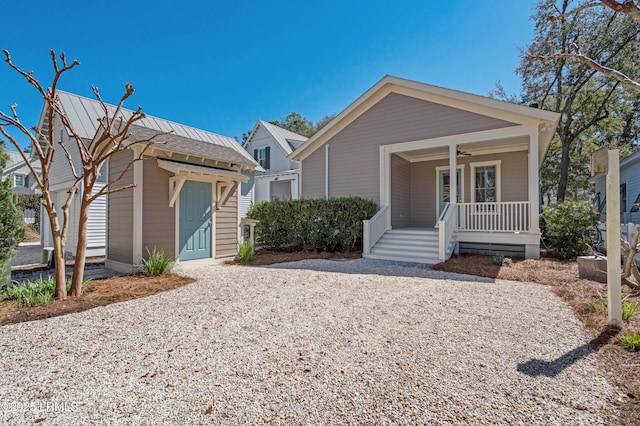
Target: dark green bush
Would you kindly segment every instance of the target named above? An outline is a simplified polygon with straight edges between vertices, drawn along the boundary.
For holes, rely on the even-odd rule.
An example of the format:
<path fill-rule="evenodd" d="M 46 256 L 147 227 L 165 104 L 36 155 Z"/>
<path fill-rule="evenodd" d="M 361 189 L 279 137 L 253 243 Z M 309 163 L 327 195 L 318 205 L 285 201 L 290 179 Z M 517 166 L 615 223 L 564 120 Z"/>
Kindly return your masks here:
<path fill-rule="evenodd" d="M 294 247 L 307 250 L 328 251 L 339 251 L 353 247 L 362 241 L 362 221 L 374 215 L 377 210 L 376 202 L 356 197 L 341 197 L 328 199 L 309 199 L 262 202 L 254 204 L 249 210 L 246 217 L 260 221 L 256 227 L 256 238 L 264 245 L 271 248 Z"/>
<path fill-rule="evenodd" d="M 557 204 L 544 207 L 541 216 L 543 223 L 543 236 L 550 248 L 554 256 L 560 259 L 566 259 L 588 253 L 589 249 L 589 231 L 597 228 L 598 213 L 592 205 L 586 202 L 565 201 Z"/>
<path fill-rule="evenodd" d="M 18 208 L 22 211 L 29 209 L 35 211 L 35 222 L 31 225 L 36 231 L 40 232 L 40 209 L 41 203 L 40 194 L 14 194 L 14 201 Z"/>

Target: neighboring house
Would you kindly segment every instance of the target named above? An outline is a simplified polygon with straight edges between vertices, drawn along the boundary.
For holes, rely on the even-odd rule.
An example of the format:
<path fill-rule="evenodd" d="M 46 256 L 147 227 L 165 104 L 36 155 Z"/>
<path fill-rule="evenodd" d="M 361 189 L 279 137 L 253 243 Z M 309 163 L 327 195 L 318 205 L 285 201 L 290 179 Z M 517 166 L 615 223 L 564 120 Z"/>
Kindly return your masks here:
<path fill-rule="evenodd" d="M 622 224 L 629 223 L 640 224 L 640 209 L 638 205 L 640 202 L 640 150 L 639 150 L 620 161 L 620 218 Z M 605 222 L 606 204 L 606 174 L 600 174 L 592 177 L 591 182 L 595 183 L 595 203 L 601 215 L 601 221 Z"/>
<path fill-rule="evenodd" d="M 259 172 L 249 177 L 250 181 L 241 185 L 241 216 L 245 217 L 251 204 L 262 201 L 282 200 L 299 198 L 298 190 L 299 186 L 299 165 L 298 161 L 292 161 L 287 158 L 294 150 L 305 142 L 307 138 L 298 134 L 261 120 L 259 120 L 254 127 L 243 146 L 264 169 L 264 173 Z"/>
<path fill-rule="evenodd" d="M 13 193 L 22 193 L 26 194 L 39 193 L 39 189 L 35 183 L 32 173 L 19 152 L 11 151 L 7 151 L 9 159 L 1 177 L 4 179 L 11 177 L 13 184 Z M 36 165 L 36 171 L 39 171 L 40 166 L 37 161 L 33 164 Z"/>
<path fill-rule="evenodd" d="M 234 139 L 146 115 L 131 128 L 131 141 L 148 138 L 160 132 L 172 132 L 154 138 L 158 143 L 146 151 L 143 160 L 135 162 L 116 187 L 133 184 L 134 188 L 109 195 L 108 199 L 96 200 L 91 207 L 88 230 L 89 234 L 87 256 L 106 255 L 105 263 L 108 268 L 123 272 L 132 272 L 150 249 L 158 248 L 179 261 L 228 257 L 235 255 L 239 233 L 238 183 L 247 180 L 241 172 L 252 172 L 258 165 Z M 100 105 L 97 101 L 65 92 L 58 92 L 61 106 L 69 118 L 76 132 L 88 143 L 94 138 L 102 113 Z M 63 151 L 57 149 L 50 175 L 52 193 L 57 204 L 64 200 L 73 177 Z M 134 156 L 133 150 L 126 150 L 113 157 L 101 175 L 103 185 L 111 177 L 118 176 Z M 80 194 L 76 194 L 70 213 L 71 218 L 67 244 L 67 253 L 73 255 L 77 241 L 77 220 Z M 52 124 L 65 142 L 75 163 L 79 162 L 77 149 L 57 116 Z M 44 221 L 42 237 L 45 245 L 52 244 L 48 222 Z M 42 130 L 50 125 L 46 120 L 48 107 L 46 105 L 39 124 Z"/>
<path fill-rule="evenodd" d="M 308 198 L 358 196 L 375 200 L 379 206 L 377 214 L 364 224 L 364 257 L 432 263 L 448 258 L 454 249 L 463 252 L 499 253 L 539 259 L 540 230 L 539 225 L 539 168 L 545 156 L 559 119 L 560 114 L 393 77 L 387 76 L 371 88 L 288 157 L 301 163 L 301 196 Z"/>

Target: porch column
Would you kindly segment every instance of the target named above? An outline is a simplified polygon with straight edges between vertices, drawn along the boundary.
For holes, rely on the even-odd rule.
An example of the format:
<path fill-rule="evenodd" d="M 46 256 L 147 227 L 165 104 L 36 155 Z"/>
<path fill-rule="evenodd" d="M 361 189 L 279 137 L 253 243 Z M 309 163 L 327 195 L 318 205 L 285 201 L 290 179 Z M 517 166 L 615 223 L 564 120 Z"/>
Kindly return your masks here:
<path fill-rule="evenodd" d="M 530 141 L 529 146 L 529 153 L 528 158 L 529 162 L 528 167 L 528 199 L 530 207 L 530 216 L 531 220 L 530 227 L 530 232 L 535 233 L 540 233 L 539 220 L 539 203 L 538 158 L 538 135 L 537 126 L 529 134 Z"/>
<path fill-rule="evenodd" d="M 450 187 L 449 189 L 450 203 L 454 204 L 457 203 L 457 184 L 458 186 L 457 177 L 457 144 L 453 144 L 449 146 L 449 166 L 450 170 L 449 173 Z"/>

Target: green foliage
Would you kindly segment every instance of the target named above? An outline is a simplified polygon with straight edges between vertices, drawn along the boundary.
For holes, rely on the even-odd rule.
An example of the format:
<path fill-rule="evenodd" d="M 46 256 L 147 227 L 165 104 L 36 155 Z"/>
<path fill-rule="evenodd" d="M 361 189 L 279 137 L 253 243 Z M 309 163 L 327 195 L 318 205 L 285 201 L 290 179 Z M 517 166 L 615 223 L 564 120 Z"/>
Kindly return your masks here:
<path fill-rule="evenodd" d="M 157 276 L 166 274 L 170 272 L 174 265 L 174 260 L 163 251 L 154 247 L 153 251 L 149 251 L 147 247 L 147 252 L 148 254 L 147 259 L 143 259 L 139 268 L 142 273 L 147 276 Z"/>
<path fill-rule="evenodd" d="M 597 147 L 608 146 L 619 148 L 633 144 L 638 139 L 640 107 L 638 109 L 639 93 L 624 89 L 619 83 L 576 60 L 562 58 L 546 61 L 538 59 L 556 54 L 574 53 L 572 43 L 579 44 L 581 53 L 608 67 L 621 71 L 631 78 L 638 78 L 637 56 L 640 27 L 623 14 L 618 14 L 606 7 L 580 8 L 581 1 L 538 0 L 533 18 L 535 26 L 533 39 L 523 52 L 521 63 L 517 70 L 522 80 L 522 103 L 528 105 L 536 102 L 539 108 L 561 113 L 559 125 L 541 171 L 542 177 L 542 193 L 562 201 L 571 197 L 577 199 L 593 192 L 587 180 L 590 175 L 588 154 Z"/>
<path fill-rule="evenodd" d="M 249 241 L 244 241 L 243 243 L 239 243 L 238 246 L 238 255 L 241 261 L 243 262 L 247 262 L 251 260 L 253 258 L 254 254 L 253 248 Z"/>
<path fill-rule="evenodd" d="M 296 112 L 292 112 L 287 116 L 278 120 L 271 121 L 270 123 L 298 134 L 306 137 L 310 137 L 316 133 L 329 123 L 337 115 L 333 114 L 325 115 L 322 119 L 315 124 L 310 120 Z M 246 140 L 243 134 L 243 141 Z"/>
<path fill-rule="evenodd" d="M 597 302 L 595 303 L 589 304 L 588 309 L 592 312 L 596 312 L 607 315 L 608 310 L 608 306 L 606 298 L 598 291 L 596 296 Z"/>
<path fill-rule="evenodd" d="M 633 301 L 629 301 L 627 296 L 622 296 L 622 318 L 624 322 L 629 322 L 631 318 L 637 311 L 639 306 L 637 302 Z M 607 315 L 608 311 L 608 305 L 607 300 L 599 291 L 596 296 L 597 302 L 594 304 L 590 304 L 588 308 L 591 312 L 596 312 Z"/>
<path fill-rule="evenodd" d="M 361 242 L 363 229 L 362 221 L 369 218 L 375 214 L 377 207 L 375 202 L 357 197 L 343 197 L 344 198 L 287 200 L 283 201 L 262 202 L 254 204 L 247 213 L 247 217 L 259 221 L 256 227 L 257 239 L 262 242 L 265 246 L 274 248 L 289 247 L 295 247 L 307 250 L 328 251 L 340 251 L 352 247 Z"/>
<path fill-rule="evenodd" d="M 47 303 L 55 299 L 55 277 L 50 275 L 44 278 L 41 276 L 39 280 L 34 281 L 30 281 L 20 284 L 11 285 L 0 292 L 0 300 L 14 300 L 19 302 L 25 306 L 34 306 Z M 71 278 L 66 281 L 67 292 L 71 285 Z"/>
<path fill-rule="evenodd" d="M 493 258 L 495 264 L 499 266 L 508 266 L 512 263 L 512 259 L 508 257 L 506 257 L 502 255 L 495 255 Z"/>
<path fill-rule="evenodd" d="M 623 347 L 630 351 L 635 352 L 640 351 L 640 332 L 635 331 L 625 333 L 620 337 L 620 341 Z"/>
<path fill-rule="evenodd" d="M 630 320 L 633 315 L 637 312 L 638 308 L 638 303 L 634 301 L 630 301 L 629 302 L 628 297 L 624 296 L 622 302 L 623 302 L 622 311 L 622 319 L 627 322 Z"/>
<path fill-rule="evenodd" d="M 560 259 L 566 259 L 587 253 L 589 249 L 588 230 L 597 227 L 598 214 L 594 207 L 590 204 L 586 202 L 580 202 L 568 201 L 544 207 L 541 215 L 543 236 L 550 247 L 554 256 Z"/>
<path fill-rule="evenodd" d="M 18 208 L 22 211 L 29 209 L 35 211 L 35 220 L 32 226 L 36 231 L 40 232 L 40 207 L 41 205 L 40 194 L 14 194 L 14 199 Z"/>
<path fill-rule="evenodd" d="M 4 180 L 0 180 L 0 264 L 3 264 L 11 258 L 16 252 L 19 244 L 24 238 L 24 219 L 22 213 L 15 204 L 12 192 L 12 183 L 10 177 Z M 7 156 L 2 145 L 0 145 L 0 176 L 2 173 L 7 161 Z"/>

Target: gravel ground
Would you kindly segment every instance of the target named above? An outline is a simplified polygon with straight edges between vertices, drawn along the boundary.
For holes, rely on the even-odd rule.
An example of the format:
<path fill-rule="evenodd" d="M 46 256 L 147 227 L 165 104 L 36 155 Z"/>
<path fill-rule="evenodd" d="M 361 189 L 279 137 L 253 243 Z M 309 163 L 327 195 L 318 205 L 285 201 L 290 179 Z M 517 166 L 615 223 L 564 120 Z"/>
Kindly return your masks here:
<path fill-rule="evenodd" d="M 43 424 L 309 424 L 506 424 L 551 425 L 616 424 L 613 389 L 606 382 L 586 344 L 588 339 L 570 309 L 544 285 L 490 280 L 432 271 L 428 268 L 361 259 L 347 262 L 316 260 L 259 268 L 224 266 L 188 268 L 184 272 L 199 278 L 196 283 L 148 298 L 128 301 L 67 316 L 0 327 L 0 424 L 28 424 L 44 417 Z"/>

